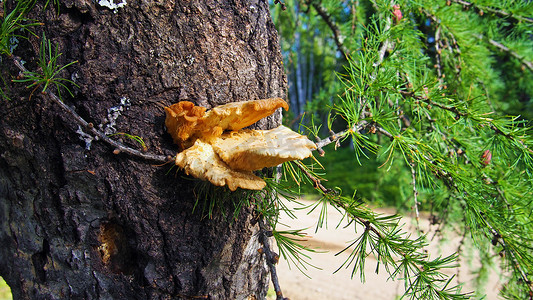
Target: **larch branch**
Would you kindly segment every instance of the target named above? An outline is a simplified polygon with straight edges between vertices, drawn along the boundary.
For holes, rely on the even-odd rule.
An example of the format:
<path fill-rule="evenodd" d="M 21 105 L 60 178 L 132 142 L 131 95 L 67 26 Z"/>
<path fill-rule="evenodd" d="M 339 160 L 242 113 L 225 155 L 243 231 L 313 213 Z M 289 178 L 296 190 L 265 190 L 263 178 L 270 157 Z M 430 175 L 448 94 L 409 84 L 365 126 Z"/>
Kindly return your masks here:
<path fill-rule="evenodd" d="M 518 60 L 531 71 L 533 71 L 533 62 L 527 60 L 516 52 L 510 49 L 504 45 L 494 40 L 490 39 L 489 38 L 488 43 L 502 51 L 506 52 Z"/>
<path fill-rule="evenodd" d="M 320 179 L 316 177 L 308 171 L 306 169 L 301 163 L 297 162 L 295 163 L 299 168 L 305 175 L 309 179 L 312 181 L 315 188 L 325 194 L 333 192 L 332 190 L 327 188 L 323 186 Z M 366 229 L 371 231 L 377 235 L 380 239 L 384 239 L 382 235 L 376 228 L 371 225 L 369 221 L 357 216 L 351 215 L 351 219 L 352 218 L 361 224 L 365 225 Z M 343 203 L 337 199 L 332 199 L 333 204 L 345 211 L 349 211 L 348 207 Z"/>
<path fill-rule="evenodd" d="M 473 7 L 474 8 L 480 12 L 488 12 L 500 17 L 507 18 L 512 18 L 518 21 L 528 22 L 529 23 L 533 23 L 533 18 L 521 16 L 519 15 L 504 11 L 504 10 L 476 4 L 463 0 L 450 0 L 448 1 L 453 2 L 459 4 L 460 4 L 467 8 Z"/>
<path fill-rule="evenodd" d="M 336 43 L 338 49 L 341 53 L 343 57 L 348 58 L 348 54 L 349 52 L 345 45 L 343 44 L 341 31 L 333 19 L 331 15 L 321 4 L 322 3 L 315 1 L 311 0 L 307 2 L 308 5 L 312 5 L 316 11 L 322 18 L 327 25 L 331 30 L 333 34 L 335 43 Z"/>
<path fill-rule="evenodd" d="M 426 103 L 427 104 L 449 111 L 453 113 L 458 117 L 464 117 L 468 116 L 468 113 L 460 111 L 456 107 L 452 106 L 447 106 L 437 102 L 433 101 L 426 97 L 417 95 L 412 91 L 398 90 L 398 94 L 399 93 L 405 96 L 411 97 L 418 100 Z"/>
<path fill-rule="evenodd" d="M 350 128 L 337 133 L 333 133 L 328 137 L 323 139 L 316 142 L 317 148 L 319 151 L 324 147 L 339 140 L 344 137 L 349 133 L 352 132 L 358 132 L 368 125 L 368 122 L 363 120 L 356 124 Z"/>

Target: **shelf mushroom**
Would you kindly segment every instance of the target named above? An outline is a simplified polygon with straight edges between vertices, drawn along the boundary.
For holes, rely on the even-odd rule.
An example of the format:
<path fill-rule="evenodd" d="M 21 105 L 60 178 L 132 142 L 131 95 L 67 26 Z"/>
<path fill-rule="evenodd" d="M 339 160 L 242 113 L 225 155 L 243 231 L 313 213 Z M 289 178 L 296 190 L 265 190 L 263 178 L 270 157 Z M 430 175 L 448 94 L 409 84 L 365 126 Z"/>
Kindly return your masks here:
<path fill-rule="evenodd" d="M 257 190 L 264 188 L 266 184 L 263 179 L 255 175 L 252 171 L 275 166 L 287 161 L 304 159 L 312 155 L 311 151 L 316 149 L 316 145 L 306 137 L 295 132 L 284 126 L 269 130 L 252 130 L 244 128 L 273 113 L 281 107 L 288 111 L 288 104 L 281 98 L 265 99 L 231 103 L 215 107 L 207 112 L 205 107 L 196 106 L 191 102 L 183 101 L 165 108 L 166 116 L 165 124 L 174 141 L 182 151 L 176 155 L 176 165 L 183 169 L 186 173 L 200 179 L 209 181 L 213 184 L 219 186 L 227 185 L 230 190 L 234 191 L 238 188 Z"/>

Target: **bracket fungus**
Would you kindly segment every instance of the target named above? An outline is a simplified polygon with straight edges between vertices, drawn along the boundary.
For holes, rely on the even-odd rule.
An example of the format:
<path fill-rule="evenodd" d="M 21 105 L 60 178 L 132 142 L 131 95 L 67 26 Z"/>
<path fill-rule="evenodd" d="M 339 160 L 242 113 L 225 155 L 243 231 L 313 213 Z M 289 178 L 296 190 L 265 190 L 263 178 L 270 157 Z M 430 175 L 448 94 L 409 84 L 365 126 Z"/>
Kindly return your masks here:
<path fill-rule="evenodd" d="M 207 112 L 205 107 L 195 106 L 192 102 L 182 101 L 165 108 L 166 116 L 165 124 L 174 141 L 182 151 L 176 155 L 175 163 L 188 174 L 200 179 L 209 181 L 213 184 L 219 186 L 227 185 L 232 192 L 239 188 L 257 190 L 264 188 L 266 184 L 260 177 L 254 175 L 252 171 L 275 166 L 287 161 L 304 159 L 312 155 L 311 151 L 316 149 L 316 145 L 306 137 L 295 132 L 286 127 L 282 126 L 269 130 L 252 130 L 244 128 L 273 113 L 281 107 L 288 111 L 288 104 L 282 99 L 278 98 L 266 99 L 231 103 L 215 107 Z"/>

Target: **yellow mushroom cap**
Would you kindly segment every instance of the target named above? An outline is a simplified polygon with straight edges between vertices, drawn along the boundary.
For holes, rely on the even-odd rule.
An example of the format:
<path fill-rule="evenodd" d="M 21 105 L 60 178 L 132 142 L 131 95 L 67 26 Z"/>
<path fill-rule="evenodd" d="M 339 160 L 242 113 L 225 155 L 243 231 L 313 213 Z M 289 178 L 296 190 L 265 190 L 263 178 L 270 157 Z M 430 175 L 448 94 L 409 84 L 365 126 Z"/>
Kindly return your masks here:
<path fill-rule="evenodd" d="M 311 151 L 316 149 L 316 145 L 306 137 L 295 132 L 284 126 L 280 126 L 271 130 L 244 130 L 227 133 L 212 141 L 213 148 L 220 158 L 234 170 L 259 170 L 263 168 L 276 166 L 284 162 L 294 160 L 301 160 L 311 156 Z"/>
<path fill-rule="evenodd" d="M 218 157 L 210 144 L 206 143 L 201 140 L 197 140 L 193 146 L 179 153 L 176 157 L 176 164 L 188 174 L 200 179 L 209 181 L 216 186 L 222 186 L 227 185 L 230 190 L 234 191 L 239 188 L 254 190 L 260 190 L 265 187 L 266 183 L 260 178 L 249 171 L 237 171 L 233 170 Z"/>
<path fill-rule="evenodd" d="M 272 98 L 260 100 L 237 102 L 215 107 L 209 111 L 202 107 L 196 106 L 191 102 L 183 101 L 165 108 L 166 116 L 165 124 L 174 141 L 183 151 L 176 155 L 176 165 L 183 169 L 186 173 L 200 179 L 209 181 L 213 184 L 219 186 L 227 185 L 232 192 L 238 188 L 260 190 L 266 186 L 265 181 L 255 175 L 251 171 L 275 166 L 287 161 L 304 159 L 312 155 L 311 151 L 316 149 L 316 145 L 304 136 L 292 131 L 288 128 L 283 126 L 270 130 L 246 130 L 242 129 L 273 113 L 281 107 L 287 110 L 289 105 L 281 98 Z"/>

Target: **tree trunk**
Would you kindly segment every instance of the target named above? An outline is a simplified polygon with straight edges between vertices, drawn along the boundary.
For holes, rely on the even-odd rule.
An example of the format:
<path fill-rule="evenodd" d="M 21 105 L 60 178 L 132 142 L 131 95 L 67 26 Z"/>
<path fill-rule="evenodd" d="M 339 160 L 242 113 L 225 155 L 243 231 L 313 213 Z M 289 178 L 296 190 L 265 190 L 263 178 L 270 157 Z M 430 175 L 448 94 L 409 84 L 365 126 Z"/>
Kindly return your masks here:
<path fill-rule="evenodd" d="M 15 299 L 243 299 L 264 298 L 268 285 L 267 270 L 259 251 L 253 208 L 244 208 L 237 217 L 217 209 L 209 219 L 200 209 L 193 210 L 196 200 L 195 182 L 169 165 L 158 166 L 121 154 L 115 155 L 109 146 L 97 140 L 86 145 L 75 122 L 45 96 L 24 88 L 24 84 L 10 84 L 11 101 L 0 102 L 0 244 L 0 274 L 10 285 Z M 177 149 L 164 127 L 163 107 L 184 99 L 208 107 L 238 101 L 284 96 L 286 84 L 276 31 L 270 18 L 268 2 L 259 0 L 215 1 L 149 1 L 132 0 L 114 9 L 86 0 L 59 0 L 59 11 L 54 0 L 44 9 L 44 1 L 39 1 L 29 16 L 45 24 L 33 29 L 39 38 L 43 33 L 59 48 L 61 64 L 77 60 L 62 76 L 73 80 L 79 85 L 73 98 L 65 97 L 64 101 L 88 121 L 110 132 L 123 132 L 143 137 L 150 152 L 162 155 L 174 155 Z M 39 41 L 35 36 L 26 41 L 22 40 L 13 53 L 25 60 L 27 69 L 35 70 Z M 1 73 L 7 83 L 19 73 L 4 57 Z M 275 114 L 257 125 L 265 130 L 279 125 L 281 114 Z"/>

